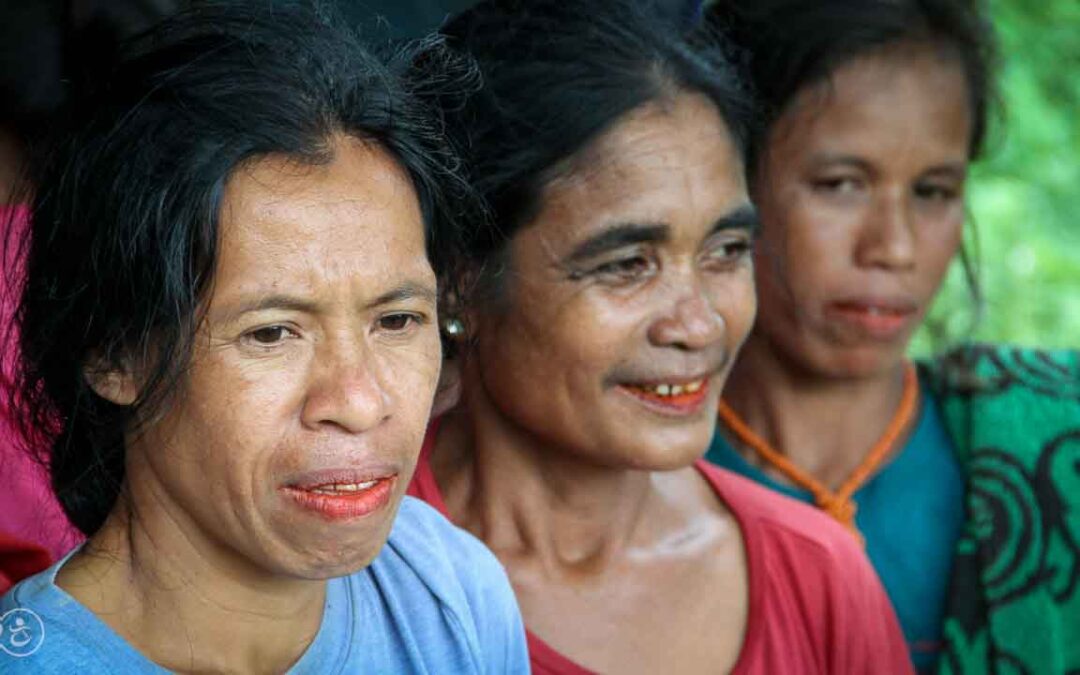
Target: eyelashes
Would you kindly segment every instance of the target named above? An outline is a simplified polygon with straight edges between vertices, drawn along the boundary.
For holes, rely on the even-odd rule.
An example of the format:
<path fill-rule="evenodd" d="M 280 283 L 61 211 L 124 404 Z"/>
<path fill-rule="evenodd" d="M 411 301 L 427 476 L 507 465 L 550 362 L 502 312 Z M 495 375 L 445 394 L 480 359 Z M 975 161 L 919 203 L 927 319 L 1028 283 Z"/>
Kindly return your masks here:
<path fill-rule="evenodd" d="M 271 347 L 279 344 L 289 338 L 298 338 L 299 334 L 294 330 L 287 326 L 279 324 L 260 327 L 245 333 L 242 337 L 246 342 L 255 346 L 266 347 Z"/>
<path fill-rule="evenodd" d="M 572 281 L 593 280 L 615 286 L 629 285 L 651 279 L 658 275 L 662 268 L 661 260 L 654 251 L 642 251 L 607 260 L 579 269 L 571 270 L 568 275 Z M 711 243 L 707 250 L 698 257 L 699 264 L 711 271 L 725 271 L 737 265 L 748 257 L 753 247 L 752 237 L 748 234 L 733 237 L 729 236 Z"/>
<path fill-rule="evenodd" d="M 856 196 L 873 188 L 865 179 L 853 176 L 836 176 L 813 179 L 809 182 L 814 192 L 827 196 L 842 198 Z M 962 197 L 964 186 L 921 180 L 913 185 L 911 189 L 911 195 L 921 200 L 945 202 L 955 200 Z"/>
<path fill-rule="evenodd" d="M 244 332 L 240 337 L 240 343 L 245 346 L 263 352 L 272 352 L 278 350 L 289 341 L 303 338 L 300 328 L 286 324 L 279 323 L 258 327 Z M 418 312 L 390 312 L 377 317 L 373 323 L 374 331 L 390 338 L 408 337 L 416 333 L 419 328 L 431 322 L 428 316 Z"/>

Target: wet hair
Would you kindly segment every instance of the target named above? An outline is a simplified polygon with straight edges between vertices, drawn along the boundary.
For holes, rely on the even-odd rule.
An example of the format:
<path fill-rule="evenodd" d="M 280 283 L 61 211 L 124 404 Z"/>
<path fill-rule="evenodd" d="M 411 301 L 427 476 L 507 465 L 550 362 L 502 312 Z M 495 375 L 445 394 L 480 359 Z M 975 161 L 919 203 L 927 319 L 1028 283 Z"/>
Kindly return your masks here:
<path fill-rule="evenodd" d="M 803 89 L 827 80 L 831 73 L 850 60 L 902 45 L 926 45 L 956 59 L 962 67 L 967 82 L 972 124 L 968 155 L 973 159 L 979 157 L 984 147 L 991 105 L 995 98 L 993 71 L 995 50 L 992 28 L 981 10 L 980 0 L 719 0 L 705 11 L 705 26 L 725 33 L 738 51 L 736 59 L 743 64 L 758 97 L 764 114 L 763 134 L 755 141 L 752 155 L 758 155 L 772 125 Z"/>
<path fill-rule="evenodd" d="M 239 166 L 264 156 L 282 155 L 312 166 L 332 161 L 334 135 L 343 134 L 377 144 L 395 159 L 411 179 L 423 217 L 429 258 L 439 277 L 445 279 L 456 256 L 458 215 L 469 206 L 468 190 L 437 123 L 415 92 L 451 88 L 454 69 L 443 65 L 436 84 L 409 70 L 414 58 L 407 50 L 376 59 L 332 13 L 307 3 L 207 3 L 175 16 L 123 48 L 96 90 L 73 93 L 65 121 L 56 127 L 57 142 L 34 172 L 25 283 L 18 312 L 21 359 L 13 404 L 28 447 L 47 447 L 53 487 L 66 514 L 83 533 L 94 534 L 116 506 L 124 477 L 124 437 L 156 417 L 180 387 L 213 278 L 217 256 L 221 203 L 226 182 Z M 132 406 L 117 405 L 94 393 L 85 370 L 130 372 L 139 363 L 141 390 Z M 467 68 L 456 75 L 468 80 Z"/>
<path fill-rule="evenodd" d="M 573 164 L 589 145 L 633 110 L 652 102 L 665 102 L 684 92 L 703 94 L 715 105 L 737 147 L 742 148 L 749 136 L 754 114 L 751 97 L 720 48 L 693 49 L 685 37 L 684 12 L 664 10 L 655 3 L 612 0 L 487 0 L 450 19 L 441 29 L 449 47 L 474 58 L 483 76 L 482 90 L 465 100 L 444 104 L 448 132 L 461 148 L 470 180 L 489 206 L 492 226 L 470 228 L 466 247 L 472 263 L 486 270 L 482 276 L 498 275 L 498 258 L 515 232 L 532 221 L 538 213 L 544 186 Z"/>

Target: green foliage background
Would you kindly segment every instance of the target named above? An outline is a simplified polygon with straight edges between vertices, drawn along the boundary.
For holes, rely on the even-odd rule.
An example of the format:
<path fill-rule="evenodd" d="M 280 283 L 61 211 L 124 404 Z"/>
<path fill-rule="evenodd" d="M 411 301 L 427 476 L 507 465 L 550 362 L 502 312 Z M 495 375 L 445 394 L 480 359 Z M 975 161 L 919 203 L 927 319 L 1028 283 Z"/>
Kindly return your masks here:
<path fill-rule="evenodd" d="M 982 316 L 977 318 L 959 260 L 954 264 L 930 316 L 913 343 L 914 352 L 924 354 L 966 339 L 1055 347 L 1080 347 L 1080 0 L 991 0 L 990 7 L 1000 45 L 1000 88 L 1001 108 L 983 160 L 974 167 L 969 185 L 970 218 L 967 227 L 969 251 L 976 242 L 984 302 Z"/>

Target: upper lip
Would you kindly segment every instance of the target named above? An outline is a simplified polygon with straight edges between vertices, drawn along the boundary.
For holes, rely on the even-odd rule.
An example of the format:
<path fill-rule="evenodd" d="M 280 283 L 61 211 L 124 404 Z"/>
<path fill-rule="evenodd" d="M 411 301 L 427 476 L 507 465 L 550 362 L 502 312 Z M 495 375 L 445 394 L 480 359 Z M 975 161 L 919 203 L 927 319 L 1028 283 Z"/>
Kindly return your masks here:
<path fill-rule="evenodd" d="M 630 384 L 642 386 L 647 386 L 665 384 L 674 385 L 687 384 L 702 381 L 707 379 L 712 375 L 710 374 L 701 374 L 693 376 L 676 376 L 629 380 L 623 380 L 619 384 Z"/>
<path fill-rule="evenodd" d="M 306 472 L 292 477 L 284 483 L 284 487 L 305 490 L 309 490 L 328 485 L 339 484 L 357 484 L 391 478 L 399 473 L 398 469 L 389 465 L 372 465 L 370 466 L 351 468 L 347 467 L 315 470 Z"/>
<path fill-rule="evenodd" d="M 675 385 L 686 384 L 710 379 L 717 373 L 721 371 L 726 363 L 725 359 L 720 365 L 715 368 L 691 374 L 673 374 L 667 375 L 652 373 L 621 375 L 613 379 L 616 385 L 653 386 L 663 384 Z"/>

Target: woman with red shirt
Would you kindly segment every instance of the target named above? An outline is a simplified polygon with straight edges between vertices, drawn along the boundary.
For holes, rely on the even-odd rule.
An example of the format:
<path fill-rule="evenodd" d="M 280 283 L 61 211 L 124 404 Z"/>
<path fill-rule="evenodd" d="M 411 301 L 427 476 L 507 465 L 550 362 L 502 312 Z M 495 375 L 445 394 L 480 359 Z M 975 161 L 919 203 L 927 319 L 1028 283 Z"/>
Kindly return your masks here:
<path fill-rule="evenodd" d="M 720 389 L 755 316 L 751 247 L 757 222 L 746 189 L 742 156 L 753 112 L 731 65 L 709 49 L 691 50 L 674 26 L 617 1 L 491 0 L 453 19 L 442 29 L 450 47 L 473 56 L 482 71 L 483 87 L 470 99 L 444 102 L 448 130 L 466 151 L 467 171 L 490 206 L 493 227 L 476 227 L 468 246 L 469 302 L 450 310 L 443 323 L 454 357 L 446 369 L 460 387 L 461 403 L 432 425 L 411 491 L 483 540 L 507 568 L 528 628 L 535 673 L 908 673 L 907 651 L 888 600 L 854 538 L 824 515 L 699 460 L 714 432 Z"/>

